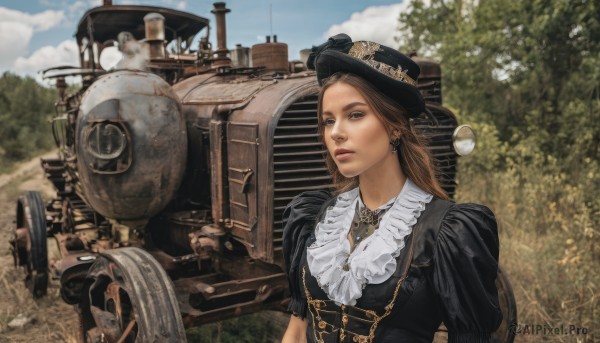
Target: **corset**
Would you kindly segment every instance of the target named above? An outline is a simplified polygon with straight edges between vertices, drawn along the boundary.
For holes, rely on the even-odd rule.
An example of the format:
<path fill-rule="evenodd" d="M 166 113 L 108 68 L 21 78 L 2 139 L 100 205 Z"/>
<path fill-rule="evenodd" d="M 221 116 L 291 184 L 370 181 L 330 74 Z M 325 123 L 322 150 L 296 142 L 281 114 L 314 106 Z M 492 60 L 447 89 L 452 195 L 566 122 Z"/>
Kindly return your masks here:
<path fill-rule="evenodd" d="M 397 296 L 398 290 L 402 283 L 403 279 L 400 279 L 397 284 L 393 295 L 390 301 L 384 308 L 383 313 L 379 313 L 375 310 L 371 309 L 364 309 L 356 306 L 338 305 L 331 300 L 327 300 L 313 299 L 307 288 L 305 280 L 305 270 L 303 270 L 303 281 L 307 299 L 310 325 L 315 341 L 320 343 L 349 342 L 372 343 L 374 340 L 375 332 L 380 322 L 390 314 Z"/>

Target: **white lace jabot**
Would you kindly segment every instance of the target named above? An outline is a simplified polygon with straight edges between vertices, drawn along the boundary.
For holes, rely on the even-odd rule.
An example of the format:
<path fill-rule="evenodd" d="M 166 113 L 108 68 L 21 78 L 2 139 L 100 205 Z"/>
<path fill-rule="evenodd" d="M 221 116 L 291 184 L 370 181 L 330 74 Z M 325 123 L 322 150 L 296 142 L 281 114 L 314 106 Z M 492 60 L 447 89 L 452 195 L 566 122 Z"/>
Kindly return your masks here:
<path fill-rule="evenodd" d="M 379 284 L 388 279 L 396 270 L 396 260 L 404 246 L 404 238 L 411 233 L 413 226 L 424 209 L 426 204 L 431 201 L 432 195 L 422 190 L 408 178 L 400 193 L 389 210 L 383 215 L 378 228 L 374 233 L 358 244 L 352 253 L 350 253 L 350 244 L 347 238 L 359 197 L 359 187 L 338 195 L 335 205 L 328 208 L 322 221 L 317 224 L 315 229 L 316 241 L 307 248 L 307 259 L 309 270 L 316 278 L 320 287 L 327 293 L 329 298 L 339 305 L 355 305 L 357 300 L 361 297 L 363 288 L 368 284 Z M 348 270 L 344 270 L 344 264 L 348 264 Z"/>

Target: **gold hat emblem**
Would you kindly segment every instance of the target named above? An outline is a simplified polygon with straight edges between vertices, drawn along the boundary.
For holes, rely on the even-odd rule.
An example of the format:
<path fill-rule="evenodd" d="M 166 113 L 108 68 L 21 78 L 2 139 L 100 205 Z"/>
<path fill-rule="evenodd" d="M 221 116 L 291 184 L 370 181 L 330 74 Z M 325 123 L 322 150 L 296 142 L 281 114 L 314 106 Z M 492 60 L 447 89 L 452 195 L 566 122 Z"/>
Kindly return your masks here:
<path fill-rule="evenodd" d="M 359 41 L 354 43 L 348 53 L 351 56 L 363 60 L 370 60 L 374 59 L 374 54 L 381 49 L 381 45 L 377 43 L 365 41 Z"/>
<path fill-rule="evenodd" d="M 361 60 L 380 72 L 394 79 L 416 86 L 417 82 L 407 74 L 408 69 L 403 70 L 401 65 L 394 67 L 384 63 L 375 60 L 375 53 L 381 50 L 381 45 L 377 43 L 366 41 L 358 41 L 353 44 L 347 55 Z"/>

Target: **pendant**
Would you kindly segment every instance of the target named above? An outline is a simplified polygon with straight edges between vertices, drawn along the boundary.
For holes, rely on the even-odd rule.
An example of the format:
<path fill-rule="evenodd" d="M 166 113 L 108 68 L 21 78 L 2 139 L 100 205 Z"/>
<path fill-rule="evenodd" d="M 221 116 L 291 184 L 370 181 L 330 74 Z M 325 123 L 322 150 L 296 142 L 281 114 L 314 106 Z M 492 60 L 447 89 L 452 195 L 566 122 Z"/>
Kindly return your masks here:
<path fill-rule="evenodd" d="M 380 210 L 371 211 L 365 206 L 366 207 L 362 207 L 359 211 L 359 221 L 368 224 L 376 226 L 379 222 L 379 218 L 378 213 L 379 215 Z"/>

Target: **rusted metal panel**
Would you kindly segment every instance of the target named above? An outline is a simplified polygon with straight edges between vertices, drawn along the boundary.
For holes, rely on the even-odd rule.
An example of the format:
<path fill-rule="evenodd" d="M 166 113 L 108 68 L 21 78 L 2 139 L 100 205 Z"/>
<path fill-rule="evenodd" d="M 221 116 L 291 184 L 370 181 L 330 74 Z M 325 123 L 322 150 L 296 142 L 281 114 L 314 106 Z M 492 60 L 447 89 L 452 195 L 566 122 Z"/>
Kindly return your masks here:
<path fill-rule="evenodd" d="M 224 226 L 224 220 L 230 216 L 227 205 L 228 199 L 227 189 L 228 185 L 225 183 L 227 166 L 225 161 L 227 149 L 225 138 L 225 131 L 226 123 L 219 121 L 211 121 L 210 126 L 211 162 L 211 180 L 212 210 L 213 220 Z"/>
<path fill-rule="evenodd" d="M 216 274 L 175 280 L 174 284 L 176 291 L 184 301 L 180 305 L 185 325 L 189 327 L 199 325 L 217 320 L 221 320 L 266 309 L 283 310 L 287 300 L 285 293 L 287 285 L 286 274 L 275 270 L 269 271 L 263 267 L 244 259 L 232 259 L 223 268 L 230 270 L 235 269 L 234 279 L 224 279 Z M 245 268 L 239 268 L 242 264 Z"/>
<path fill-rule="evenodd" d="M 215 220 L 226 227 L 232 228 L 235 233 L 248 248 L 251 256 L 269 263 L 275 262 L 273 242 L 273 235 L 279 235 L 275 240 L 279 251 L 281 240 L 281 230 L 278 226 L 275 233 L 273 227 L 273 173 L 270 167 L 265 169 L 257 168 L 252 176 L 260 187 L 256 195 L 256 223 L 250 218 L 232 213 L 246 206 L 245 197 L 236 200 L 227 198 L 235 196 L 234 189 L 243 183 L 244 171 L 251 168 L 244 166 L 237 168 L 230 165 L 234 161 L 238 160 L 235 150 L 243 149 L 244 144 L 238 142 L 232 147 L 230 142 L 235 142 L 236 138 L 231 138 L 229 132 L 223 132 L 223 126 L 217 126 L 216 121 L 227 121 L 236 125 L 243 123 L 256 126 L 257 134 L 250 139 L 258 138 L 259 142 L 272 142 L 277 119 L 289 106 L 300 98 L 310 94 L 314 96 L 319 91 L 315 80 L 310 73 L 305 76 L 292 78 L 286 80 L 276 79 L 237 81 L 217 82 L 203 83 L 195 87 L 190 84 L 186 87 L 178 88 L 179 94 L 183 94 L 183 111 L 188 119 L 196 112 L 200 121 L 210 113 L 205 109 L 213 108 L 211 116 L 219 119 L 213 119 L 210 127 L 211 143 L 211 172 L 213 197 L 212 201 Z M 272 144 L 257 144 L 257 166 L 271 166 L 273 155 Z M 313 131 L 313 145 L 320 146 Z M 251 226 L 256 226 L 258 234 L 252 234 Z M 316 119 L 316 105 L 311 115 Z M 214 104 L 231 107 L 215 108 Z M 227 180 L 230 175 L 238 181 Z M 301 187 L 291 191 L 302 191 Z M 228 146 L 221 146 L 225 140 Z M 294 128 L 287 130 L 293 134 Z M 226 216 L 225 211 L 231 211 Z M 217 112 L 222 114 L 215 116 Z"/>
<path fill-rule="evenodd" d="M 271 80 L 264 81 L 258 80 L 239 80 L 238 81 L 211 83 L 199 85 L 190 91 L 186 95 L 182 100 L 183 104 L 232 104 L 246 102 L 253 96 L 265 88 L 278 82 Z"/>
<path fill-rule="evenodd" d="M 235 122 L 258 123 L 259 127 L 258 140 L 267 143 L 258 145 L 258 166 L 270 166 L 266 168 L 259 168 L 257 175 L 257 181 L 260 186 L 257 200 L 258 216 L 257 228 L 260 235 L 255 236 L 254 245 L 265 248 L 256 249 L 257 254 L 251 256 L 268 263 L 282 263 L 282 259 L 275 257 L 273 241 L 273 236 L 280 232 L 274 232 L 273 215 L 273 195 L 274 183 L 272 166 L 273 160 L 273 152 L 272 145 L 275 128 L 278 124 L 278 119 L 285 110 L 300 98 L 309 95 L 315 95 L 318 91 L 318 86 L 315 79 L 309 76 L 293 79 L 279 80 L 272 86 L 263 89 L 255 94 L 245 107 L 235 111 L 229 117 L 230 121 Z M 298 194 L 303 190 L 299 189 Z M 316 112 L 312 115 L 316 116 Z"/>
<path fill-rule="evenodd" d="M 231 224 L 232 224 L 232 233 L 247 242 L 244 243 L 260 250 L 261 246 L 257 246 L 255 236 L 264 234 L 256 229 L 256 225 L 258 221 L 257 201 L 258 195 L 258 184 L 256 179 L 258 172 L 258 145 L 259 147 L 258 135 L 259 125 L 256 123 L 247 123 L 229 122 L 227 128 L 228 158 L 229 203 Z M 250 241 L 246 241 L 249 237 Z"/>

